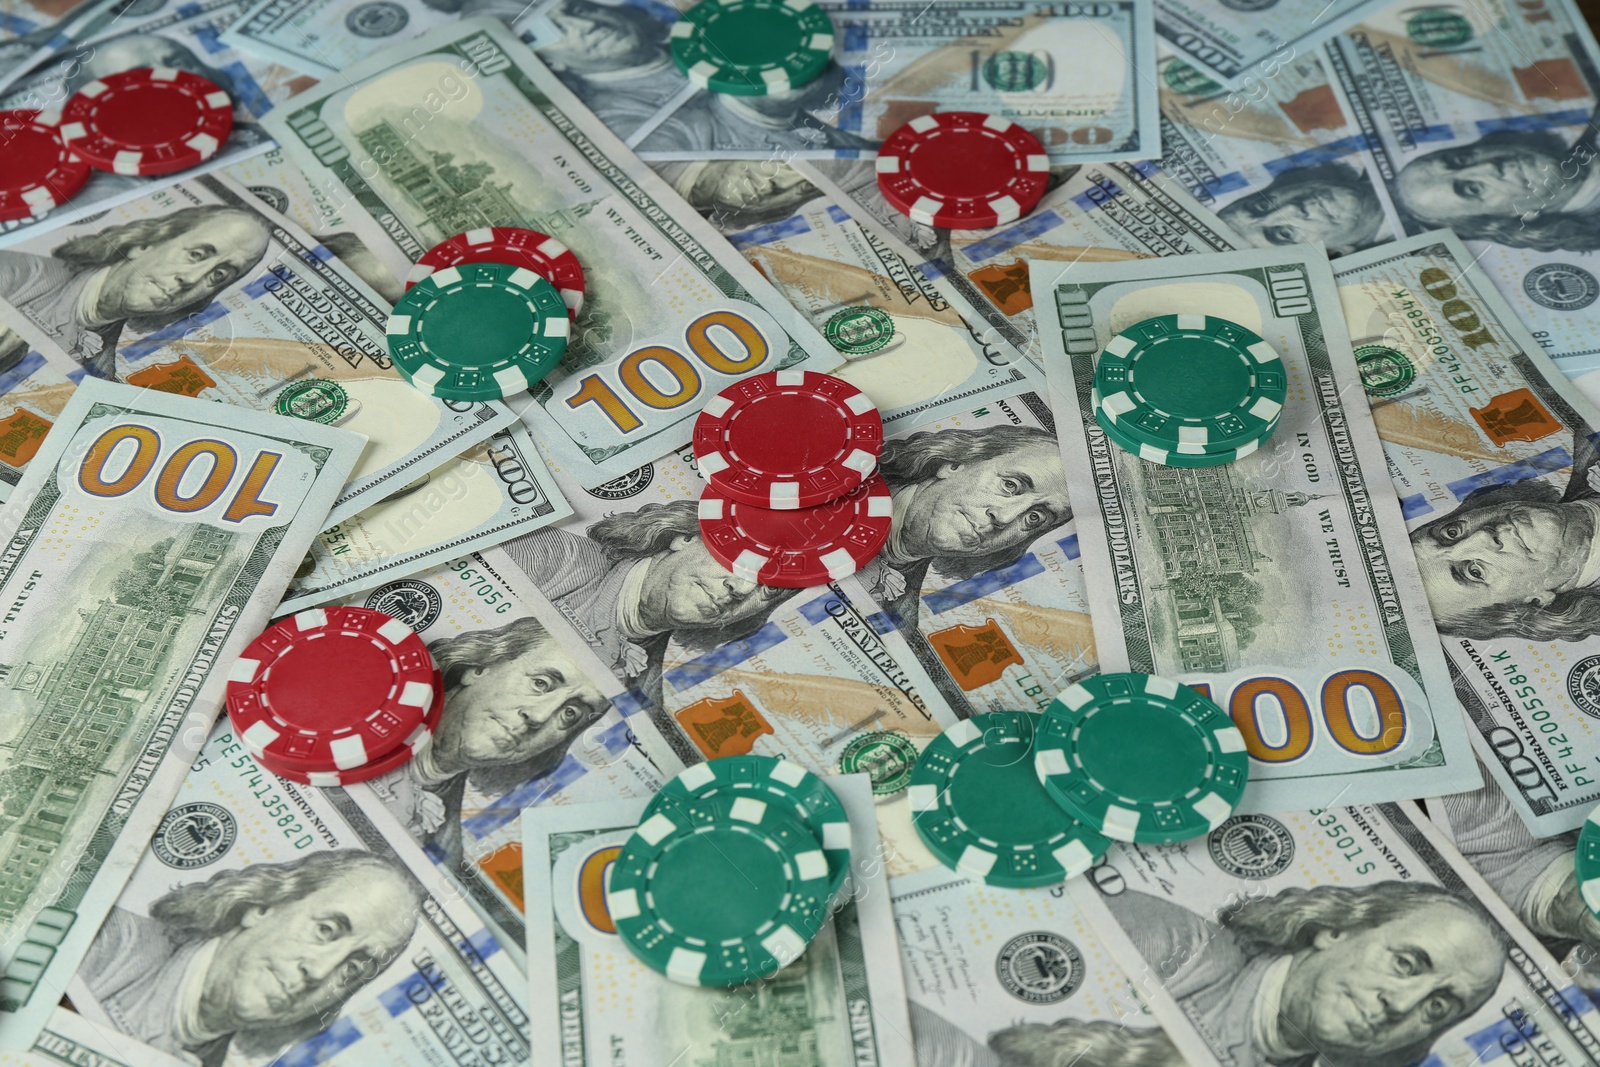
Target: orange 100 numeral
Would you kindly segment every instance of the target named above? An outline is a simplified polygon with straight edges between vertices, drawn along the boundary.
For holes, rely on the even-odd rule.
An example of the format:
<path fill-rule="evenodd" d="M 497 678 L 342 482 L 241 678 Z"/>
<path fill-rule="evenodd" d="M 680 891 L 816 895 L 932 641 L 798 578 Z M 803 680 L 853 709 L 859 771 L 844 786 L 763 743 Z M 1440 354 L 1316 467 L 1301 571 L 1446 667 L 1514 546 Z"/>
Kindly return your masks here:
<path fill-rule="evenodd" d="M 702 376 L 679 351 L 662 346 L 647 346 L 625 356 L 618 366 L 618 377 L 629 397 L 649 408 L 667 411 L 691 402 L 701 394 Z M 726 375 L 737 375 L 761 366 L 770 349 L 758 327 L 734 312 L 720 311 L 706 314 L 692 322 L 684 334 L 689 352 L 714 372 Z M 619 394 L 601 376 L 591 374 L 580 379 L 578 391 L 565 402 L 572 410 L 592 402 L 624 435 L 639 429 L 644 424 Z M 719 345 L 711 330 L 718 326 L 734 336 L 743 353 L 732 356 Z M 662 389 L 645 375 L 645 366 L 652 365 L 674 382 L 670 392 Z"/>
<path fill-rule="evenodd" d="M 1396 688 L 1379 673 L 1351 668 L 1331 675 L 1322 685 L 1319 700 L 1321 717 L 1336 745 L 1361 757 L 1380 755 L 1397 750 L 1406 736 L 1405 704 Z M 1284 678 L 1262 676 L 1239 683 L 1229 695 L 1227 711 L 1242 734 L 1251 758 L 1269 763 L 1286 763 L 1300 758 L 1310 750 L 1316 730 L 1308 700 L 1298 687 Z M 1381 729 L 1375 737 L 1366 737 L 1356 730 L 1350 702 L 1352 690 L 1363 690 L 1374 704 Z M 1259 701 L 1268 696 L 1281 712 L 1282 742 L 1272 746 L 1261 731 Z M 1210 685 L 1194 684 L 1196 690 L 1211 698 Z"/>

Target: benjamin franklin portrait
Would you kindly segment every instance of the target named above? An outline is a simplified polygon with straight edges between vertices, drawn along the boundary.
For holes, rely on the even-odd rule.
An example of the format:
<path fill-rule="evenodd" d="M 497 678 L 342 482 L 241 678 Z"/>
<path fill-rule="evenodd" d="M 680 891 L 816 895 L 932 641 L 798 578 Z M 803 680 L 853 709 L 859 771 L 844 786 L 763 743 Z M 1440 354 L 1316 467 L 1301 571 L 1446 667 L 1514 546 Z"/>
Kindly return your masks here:
<path fill-rule="evenodd" d="M 177 887 L 151 904 L 148 917 L 115 906 L 93 942 L 78 973 L 97 1005 L 119 1030 L 162 1051 L 202 1067 L 215 1067 L 228 1059 L 262 1063 L 332 1025 L 347 1000 L 390 965 L 413 937 L 424 891 L 398 862 L 376 853 L 347 849 L 312 853 L 285 863 L 259 863 L 214 874 L 209 880 Z"/>
<path fill-rule="evenodd" d="M 1481 789 L 1429 801 L 1430 812 L 1444 816 L 1457 848 L 1549 952 L 1588 990 L 1600 986 L 1600 920 L 1587 906 L 1579 889 L 1575 861 L 1579 834 L 1575 831 L 1535 839 L 1495 780 L 1485 770 Z"/>
<path fill-rule="evenodd" d="M 1600 161 L 1595 160 L 1592 146 L 1569 146 L 1556 134 L 1547 130 L 1500 130 L 1467 144 L 1438 150 L 1414 158 L 1402 168 L 1392 188 L 1397 207 L 1409 217 L 1409 231 L 1448 227 L 1465 240 L 1477 240 L 1540 251 L 1591 251 L 1600 248 Z"/>
<path fill-rule="evenodd" d="M 556 769 L 576 737 L 608 710 L 609 702 L 538 620 L 527 616 L 491 630 L 469 631 L 428 643 L 445 683 L 445 696 L 439 724 L 432 743 L 403 767 L 371 783 L 371 787 L 436 862 L 454 867 L 463 863 L 462 816 L 464 793 L 469 782 L 482 794 L 497 798 Z"/>
<path fill-rule="evenodd" d="M 1373 245 L 1384 222 L 1384 211 L 1375 191 L 1362 173 L 1346 163 L 1334 161 L 1323 164 L 1287 170 L 1277 175 L 1270 184 L 1222 207 L 1217 214 L 1252 244 L 1260 247 L 1323 242 L 1330 255 L 1340 255 Z"/>
<path fill-rule="evenodd" d="M 1402 1067 L 1422 1062 L 1439 1036 L 1483 1007 L 1502 979 L 1508 955 L 1497 928 L 1471 899 L 1423 882 L 1386 881 L 1362 886 L 1332 885 L 1285 889 L 1272 896 L 1244 900 L 1215 923 L 1173 901 L 1134 890 L 1102 898 L 1162 985 L 1222 1061 L 1245 1067 Z"/>
<path fill-rule="evenodd" d="M 918 627 L 922 587 L 931 570 L 956 581 L 1018 562 L 1036 540 L 1072 519 L 1066 478 L 1055 435 L 1038 427 L 1000 425 L 977 429 L 950 429 L 920 432 L 885 442 L 878 469 L 892 490 L 894 520 L 888 544 L 861 572 L 861 578 L 936 680 L 945 674 Z M 948 698 L 963 702 L 961 695 L 947 691 Z"/>
<path fill-rule="evenodd" d="M 1453 510 L 1414 529 L 1409 536 L 1438 629 L 1443 634 L 1474 639 L 1521 638 L 1537 641 L 1578 641 L 1600 632 L 1600 487 L 1600 468 L 1594 446 L 1582 437 L 1573 444 L 1574 467 L 1564 491 L 1538 478 L 1481 488 L 1470 494 Z"/>
<path fill-rule="evenodd" d="M 205 309 L 218 294 L 244 277 L 264 256 L 270 238 L 261 216 L 227 205 L 204 205 L 80 233 L 55 246 L 48 256 L 0 250 L 0 295 L 97 377 L 115 378 L 115 349 L 125 330 L 143 336 L 170 327 Z"/>
<path fill-rule="evenodd" d="M 502 548 L 578 629 L 618 678 L 627 681 L 660 707 L 663 690 L 662 670 L 666 649 L 672 641 L 694 650 L 710 649 L 759 631 L 775 608 L 798 592 L 740 579 L 710 555 L 700 535 L 697 500 L 681 500 L 649 504 L 595 521 L 582 536 L 551 527 L 507 541 Z"/>
<path fill-rule="evenodd" d="M 984 1042 L 977 1041 L 938 1013 L 911 1000 L 908 1007 L 918 1067 L 1187 1067 L 1187 1063 L 1165 1032 L 1157 1028 L 1125 1026 L 1118 1020 L 1088 1020 L 1066 1017 L 1051 1023 L 1021 1022 L 996 1028 Z"/>

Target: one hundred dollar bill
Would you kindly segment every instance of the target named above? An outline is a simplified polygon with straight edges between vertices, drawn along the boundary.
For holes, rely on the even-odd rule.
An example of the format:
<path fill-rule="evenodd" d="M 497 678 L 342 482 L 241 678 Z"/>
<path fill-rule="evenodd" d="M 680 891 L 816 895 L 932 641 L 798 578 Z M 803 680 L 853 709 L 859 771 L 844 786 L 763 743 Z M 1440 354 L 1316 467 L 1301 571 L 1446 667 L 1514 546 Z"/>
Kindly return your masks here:
<path fill-rule="evenodd" d="M 851 382 L 874 400 L 890 432 L 975 406 L 986 398 L 1045 388 L 1043 375 L 1006 342 L 992 335 L 985 341 L 927 276 L 786 163 L 775 160 L 714 160 L 654 164 L 654 168 L 698 211 L 732 242 L 824 337 L 846 362 L 832 373 Z"/>
<path fill-rule="evenodd" d="M 322 532 L 275 614 L 282 615 L 352 595 L 549 525 L 573 515 L 524 427 L 516 422 L 457 459 L 429 473 L 410 486 Z"/>
<path fill-rule="evenodd" d="M 0 711 L 7 741 L 0 755 L 0 939 L 0 1044 L 15 1049 L 32 1043 L 118 894 L 221 708 L 227 666 L 262 627 L 361 452 L 361 438 L 337 429 L 122 385 L 87 380 L 75 394 L 0 516 L 0 596 L 8 606 L 0 634 Z"/>
<path fill-rule="evenodd" d="M 402 276 L 410 263 L 401 263 L 397 252 L 393 261 L 380 262 L 374 253 L 393 247 L 365 214 L 342 215 L 324 198 L 319 196 L 297 167 L 287 162 L 276 146 L 226 165 L 222 172 L 311 235 L 315 242 L 334 252 L 340 263 L 367 283 L 385 301 L 394 301 L 402 291 L 395 272 Z M 32 344 L 0 322 L 0 501 L 4 500 L 21 476 L 23 469 L 71 394 L 75 383 Z"/>
<path fill-rule="evenodd" d="M 1600 570 L 1594 562 L 1600 542 L 1600 493 L 1595 440 L 1600 411 L 1559 372 L 1474 262 L 1475 256 L 1449 232 L 1438 230 L 1336 260 L 1335 273 L 1350 335 L 1432 610 L 1475 747 L 1492 775 L 1532 830 L 1541 836 L 1578 828 L 1600 799 Z"/>
<path fill-rule="evenodd" d="M 1340 255 L 1393 238 L 1394 232 L 1374 183 L 1365 139 L 1347 112 L 1317 50 L 1281 62 L 1269 61 L 1263 70 L 1242 77 L 1240 88 L 1225 88 L 1176 55 L 1164 55 L 1159 64 L 1163 152 L 1159 167 L 1255 247 L 1322 243 L 1331 255 Z"/>
<path fill-rule="evenodd" d="M 680 103 L 701 92 L 680 73 L 670 55 L 669 33 L 678 11 L 667 4 L 596 3 L 591 0 L 479 0 L 443 4 L 417 0 L 366 0 L 353 5 L 334 0 L 258 0 L 223 35 L 234 46 L 327 80 L 343 77 L 348 68 L 383 51 L 476 15 L 498 18 L 619 137 L 629 137 L 646 119 L 671 113 Z"/>
<path fill-rule="evenodd" d="M 875 606 L 874 624 L 902 639 L 933 681 L 945 703 L 961 718 L 982 712 L 1023 708 L 1043 710 L 1059 691 L 1097 668 L 1093 632 L 1055 418 L 1043 395 L 1027 392 L 991 399 L 978 406 L 888 438 L 878 467 L 894 497 L 894 526 L 889 543 L 864 569 L 839 584 L 849 597 Z"/>
<path fill-rule="evenodd" d="M 1098 1064 L 1135 1064 L 1144 1067 L 1183 1067 L 1185 1062 L 1063 886 L 1019 891 L 989 887 L 942 867 L 893 878 L 889 886 L 898 936 L 916 1058 L 921 1067 L 961 1067 L 980 1064 L 1063 1064 L 1091 1067 Z"/>
<path fill-rule="evenodd" d="M 1051 394 L 1080 542 L 1098 655 L 1103 670 L 1154 673 L 1199 686 L 1232 715 L 1252 756 L 1246 810 L 1303 808 L 1334 800 L 1383 801 L 1414 796 L 1431 782 L 1450 782 L 1436 792 L 1470 789 L 1479 781 L 1463 721 L 1348 338 L 1331 269 L 1320 248 L 1293 246 L 1118 264 L 1077 264 L 1057 272 L 1032 264 L 1034 305 L 1050 321 L 1043 333 Z M 1278 427 L 1257 452 L 1230 464 L 1196 469 L 1156 465 L 1118 447 L 1101 430 L 1091 401 L 1096 357 L 1115 334 L 1150 316 L 1171 315 L 1228 319 L 1262 337 L 1284 363 L 1288 394 Z"/>
<path fill-rule="evenodd" d="M 479 1 L 459 6 L 408 0 L 344 4 L 328 0 L 261 0 L 235 22 L 223 38 L 241 49 L 331 79 L 358 61 L 473 14 L 497 15 L 619 136 L 650 160 L 678 160 L 852 157 L 871 152 L 907 119 L 936 110 L 978 110 L 1015 120 L 1037 135 L 1056 163 L 1151 158 L 1158 154 L 1153 11 L 1148 0 L 949 2 L 930 7 L 910 0 L 888 0 L 864 7 L 837 0 L 823 0 L 835 28 L 835 60 L 818 78 L 791 92 L 739 98 L 697 90 L 671 60 L 668 31 L 676 13 L 671 7 L 550 0 L 527 4 Z"/>
<path fill-rule="evenodd" d="M 161 1052 L 89 1020 L 62 1005 L 52 1012 L 31 1048 L 26 1052 L 11 1052 L 0 1050 L 0 1067 L 79 1067 L 83 1064 L 94 1064 L 98 1067 L 190 1067 L 193 1061 Z"/>
<path fill-rule="evenodd" d="M 328 250 L 386 302 L 393 304 L 404 292 L 402 282 L 413 266 L 386 237 L 378 222 L 363 212 L 351 212 L 308 179 L 302 170 L 285 156 L 281 148 L 275 146 L 222 167 L 225 176 L 247 189 L 274 211 L 290 220 Z"/>
<path fill-rule="evenodd" d="M 645 159 L 788 158 L 854 158 L 875 153 L 884 140 L 909 119 L 936 111 L 978 111 L 1015 121 L 1039 138 L 1054 164 L 1154 158 L 1159 152 L 1153 9 L 1148 0 L 951 0 L 931 6 L 918 0 L 876 0 L 868 6 L 844 0 L 820 0 L 835 30 L 834 64 L 800 90 L 754 98 L 701 91 L 638 122 L 628 140 Z"/>
<path fill-rule="evenodd" d="M 73 10 L 83 0 L 5 0 L 0 5 L 0 43 L 9 42 L 55 25 Z"/>
<path fill-rule="evenodd" d="M 403 767 L 348 791 L 389 836 L 409 836 L 438 867 L 439 876 L 484 915 L 507 950 L 521 961 L 525 940 L 520 811 L 536 804 L 561 805 L 648 796 L 683 767 L 669 756 L 645 710 L 570 631 L 570 626 L 500 551 L 490 548 L 392 582 L 350 602 L 398 617 L 422 636 L 445 680 L 445 702 L 432 744 Z"/>
<path fill-rule="evenodd" d="M 1028 260 L 1092 263 L 1248 248 L 1248 243 L 1150 164 L 1115 164 L 1053 170 L 1052 186 L 1036 209 L 1020 222 L 993 230 L 960 231 L 921 226 L 888 204 L 880 193 L 872 160 L 796 162 L 794 167 L 894 250 L 932 279 L 955 308 L 981 331 L 981 338 L 1002 340 L 1042 365 L 1027 268 Z"/>
<path fill-rule="evenodd" d="M 1600 990 L 1600 920 L 1585 902 L 1576 875 L 1577 830 L 1540 838 L 1534 837 L 1498 784 L 1491 779 L 1476 791 L 1427 799 L 1427 813 L 1480 875 L 1560 965 L 1564 974 L 1593 999 Z"/>
<path fill-rule="evenodd" d="M 136 24 L 151 15 L 152 0 L 91 0 L 85 3 L 66 0 L 6 0 L 0 7 L 0 91 L 61 52 L 91 38 Z M 154 6 L 159 10 L 166 0 L 155 0 Z"/>
<path fill-rule="evenodd" d="M 389 496 L 515 420 L 509 409 L 497 402 L 466 403 L 433 399 L 411 386 L 392 365 L 386 345 L 389 305 L 303 230 L 222 175 L 204 175 L 168 186 L 104 213 L 0 251 L 0 316 L 65 378 L 81 381 L 86 374 L 341 426 L 367 435 L 368 447 L 330 516 L 335 522 Z M 43 379 L 38 397 L 19 386 L 0 396 L 0 409 L 8 423 L 48 421 L 64 396 L 59 375 Z"/>
<path fill-rule="evenodd" d="M 213 156 L 185 173 L 190 178 L 265 149 L 270 143 L 258 121 L 265 113 L 311 83 L 297 70 L 261 61 L 218 44 L 218 35 L 244 10 L 243 0 L 200 0 L 194 3 L 162 4 L 145 17 L 132 17 L 142 6 L 136 2 L 120 17 L 102 14 L 107 23 L 90 36 L 59 45 L 57 53 L 28 67 L 9 82 L 0 74 L 0 109 L 33 109 L 58 113 L 72 95 L 97 78 L 138 67 L 171 67 L 202 76 L 223 88 L 233 100 L 235 124 L 228 138 Z M 91 169 L 89 181 L 65 203 L 40 218 L 0 224 L 0 247 L 14 246 L 40 234 L 95 217 L 109 208 L 140 198 L 170 182 L 171 178 L 121 175 Z M 98 16 L 85 13 L 85 26 Z"/>
<path fill-rule="evenodd" d="M 1174 0 L 1155 0 L 1155 25 L 1164 45 L 1195 67 L 1221 82 L 1242 86 L 1247 75 L 1274 78 L 1281 63 L 1309 54 L 1321 43 L 1370 12 L 1385 5 L 1380 0 Z"/>
<path fill-rule="evenodd" d="M 21 479 L 26 465 L 41 447 L 43 440 L 75 390 L 76 384 L 40 351 L 38 346 L 9 328 L 0 315 L 0 502 L 7 500 Z"/>
<path fill-rule="evenodd" d="M 212 733 L 67 988 L 74 1005 L 90 1020 L 122 1038 L 134 1063 L 139 1044 L 190 1063 L 417 1064 L 526 1062 L 529 1038 L 525 978 L 503 945 L 412 842 L 380 831 L 343 790 L 300 787 L 261 768 L 224 720 Z"/>
<path fill-rule="evenodd" d="M 873 815 L 873 789 L 863 775 L 829 780 L 848 814 L 852 838 L 850 891 L 799 959 L 760 983 L 725 989 L 680 985 L 647 968 L 620 942 L 598 885 L 638 822 L 644 800 L 528 810 L 523 816 L 528 900 L 530 1017 L 535 1038 L 531 1059 L 535 1067 L 599 1067 L 620 1062 L 639 1067 L 708 1063 L 732 1056 L 762 1057 L 785 1049 L 819 1067 L 912 1067 L 914 1061 L 894 924 Z"/>
<path fill-rule="evenodd" d="M 1447 227 L 1455 231 L 1547 353 L 1572 374 L 1600 367 L 1600 282 L 1589 254 L 1600 245 L 1600 166 L 1596 166 L 1593 120 L 1600 99 L 1600 53 L 1580 11 L 1567 0 L 1540 0 L 1535 4 L 1488 7 L 1382 7 L 1328 43 L 1324 57 L 1369 145 L 1366 169 L 1388 205 L 1395 233 L 1410 234 Z"/>
<path fill-rule="evenodd" d="M 693 417 L 727 383 L 752 372 L 784 368 L 832 369 L 841 359 L 748 262 L 624 146 L 500 22 L 480 18 L 455 24 L 387 52 L 302 95 L 270 116 L 267 126 L 316 184 L 342 203 L 382 220 L 393 242 L 413 258 L 453 232 L 488 225 L 526 225 L 570 245 L 586 272 L 586 298 L 561 365 L 519 402 L 519 411 L 540 442 L 584 486 L 599 486 L 688 441 Z"/>
<path fill-rule="evenodd" d="M 570 519 L 498 546 L 565 618 L 578 638 L 649 714 L 668 753 L 656 762 L 664 767 L 753 752 L 784 757 L 820 776 L 868 770 L 876 783 L 881 834 L 891 847 L 891 874 L 915 868 L 927 854 L 911 825 L 907 790 L 911 765 L 929 741 L 958 720 L 919 661 L 868 598 L 845 595 L 840 585 L 787 590 L 737 578 L 708 552 L 699 527 L 698 502 L 703 486 L 686 447 L 607 485 L 585 491 L 554 461 L 551 470 L 576 514 Z"/>
<path fill-rule="evenodd" d="M 1543 948 L 1412 802 L 1233 817 L 1203 839 L 1162 847 L 1115 845 L 1102 864 L 1068 886 L 1093 928 L 1189 1060 L 1198 1066 L 1243 1067 L 1267 1064 L 1387 1065 L 1414 1064 L 1467 1067 L 1495 1058 L 1542 1067 L 1600 1062 L 1600 1034 L 1594 1009 Z"/>

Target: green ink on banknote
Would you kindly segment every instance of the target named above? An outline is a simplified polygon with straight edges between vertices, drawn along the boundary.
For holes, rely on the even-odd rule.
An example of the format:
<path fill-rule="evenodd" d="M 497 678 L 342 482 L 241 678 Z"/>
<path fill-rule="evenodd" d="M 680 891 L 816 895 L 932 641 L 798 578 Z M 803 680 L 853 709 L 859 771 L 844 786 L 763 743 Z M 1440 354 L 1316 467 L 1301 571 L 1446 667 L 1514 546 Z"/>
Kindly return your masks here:
<path fill-rule="evenodd" d="M 344 415 L 349 405 L 348 394 L 338 383 L 324 379 L 314 378 L 289 384 L 277 397 L 273 409 L 279 414 L 325 424 L 335 423 Z"/>
<path fill-rule="evenodd" d="M 847 355 L 858 355 L 879 351 L 889 344 L 895 333 L 893 321 L 887 313 L 877 308 L 865 307 L 851 307 L 835 313 L 824 326 L 823 332 L 826 340 L 838 351 Z"/>
<path fill-rule="evenodd" d="M 983 63 L 982 70 L 983 79 L 988 86 L 1001 92 L 1017 92 L 1032 91 L 1045 86 L 1051 77 L 1051 70 L 1045 60 L 1030 52 L 1007 50 L 992 55 Z"/>
<path fill-rule="evenodd" d="M 1467 43 L 1474 35 L 1471 23 L 1460 14 L 1436 8 L 1425 8 L 1406 21 L 1406 32 L 1416 43 L 1432 48 L 1452 48 Z"/>
<path fill-rule="evenodd" d="M 874 795 L 883 796 L 894 795 L 907 788 L 918 754 L 916 747 L 906 735 L 893 731 L 876 731 L 859 736 L 851 741 L 841 753 L 839 767 L 842 774 L 864 772 L 869 775 Z"/>
<path fill-rule="evenodd" d="M 1369 395 L 1375 397 L 1387 397 L 1402 392 L 1416 379 L 1416 368 L 1408 356 L 1385 345 L 1369 344 L 1357 347 L 1354 352 L 1364 388 Z"/>

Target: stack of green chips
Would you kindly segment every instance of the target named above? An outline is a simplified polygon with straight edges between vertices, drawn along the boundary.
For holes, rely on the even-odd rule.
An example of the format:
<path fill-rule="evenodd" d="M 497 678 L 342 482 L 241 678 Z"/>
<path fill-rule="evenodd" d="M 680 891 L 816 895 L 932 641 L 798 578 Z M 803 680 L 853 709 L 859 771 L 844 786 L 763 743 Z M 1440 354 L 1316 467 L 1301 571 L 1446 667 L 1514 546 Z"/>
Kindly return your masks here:
<path fill-rule="evenodd" d="M 1249 772 L 1244 739 L 1225 711 L 1196 690 L 1160 676 L 1124 673 L 1096 675 L 1064 690 L 1043 713 L 1004 711 L 976 715 L 949 728 L 925 749 L 912 774 L 909 795 L 914 824 L 925 845 L 941 863 L 986 885 L 1023 889 L 1053 886 L 1088 870 L 1101 861 L 1114 840 L 1165 845 L 1216 830 L 1240 802 Z"/>
<path fill-rule="evenodd" d="M 821 779 L 784 760 L 750 754 L 695 765 L 668 783 L 652 800 L 612 866 L 607 887 L 608 908 L 620 939 L 643 963 L 674 981 L 697 986 L 731 986 L 766 978 L 798 958 L 826 922 L 849 877 L 851 834 L 847 816 L 839 799 Z"/>

